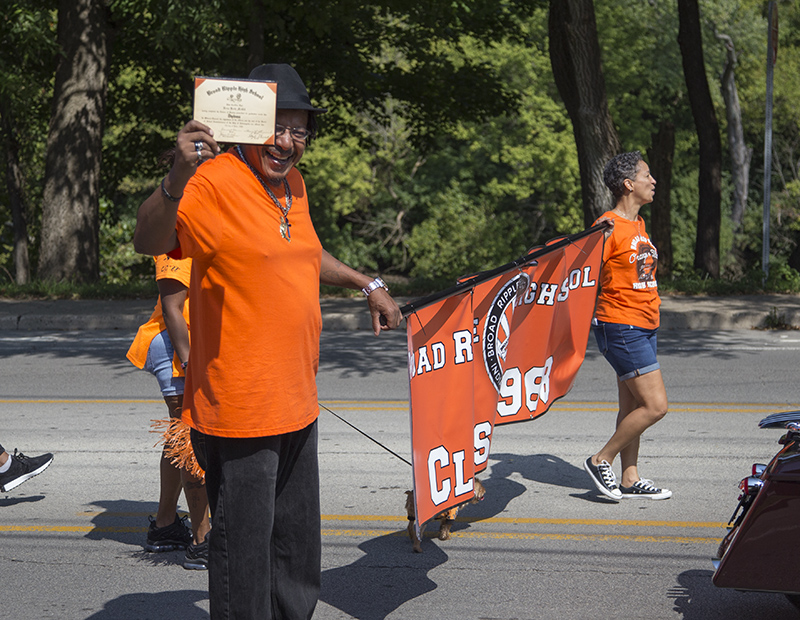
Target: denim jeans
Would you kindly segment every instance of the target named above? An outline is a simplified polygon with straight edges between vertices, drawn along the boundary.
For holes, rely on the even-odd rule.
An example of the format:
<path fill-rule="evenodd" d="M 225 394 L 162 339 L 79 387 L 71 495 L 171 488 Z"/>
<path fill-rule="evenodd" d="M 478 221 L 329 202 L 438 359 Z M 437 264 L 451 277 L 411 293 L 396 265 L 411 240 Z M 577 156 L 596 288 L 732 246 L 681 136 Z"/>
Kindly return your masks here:
<path fill-rule="evenodd" d="M 633 325 L 601 322 L 595 319 L 593 323 L 593 329 L 599 349 L 618 375 L 620 381 L 625 381 L 631 378 L 652 372 L 660 368 L 657 358 L 657 329 L 645 329 Z"/>
<path fill-rule="evenodd" d="M 155 336 L 151 342 L 143 369 L 156 376 L 163 397 L 183 394 L 185 377 L 173 377 L 173 365 L 174 349 L 166 329 Z"/>
<path fill-rule="evenodd" d="M 321 532 L 318 461 L 317 454 L 318 433 L 316 421 L 303 430 L 276 436 L 255 438 L 227 438 L 193 433 L 193 444 L 199 439 L 205 441 L 206 485 L 211 509 L 212 527 L 209 540 L 209 589 L 211 620 L 306 620 L 312 617 L 319 596 L 321 564 Z M 199 444 L 195 450 L 204 450 Z"/>

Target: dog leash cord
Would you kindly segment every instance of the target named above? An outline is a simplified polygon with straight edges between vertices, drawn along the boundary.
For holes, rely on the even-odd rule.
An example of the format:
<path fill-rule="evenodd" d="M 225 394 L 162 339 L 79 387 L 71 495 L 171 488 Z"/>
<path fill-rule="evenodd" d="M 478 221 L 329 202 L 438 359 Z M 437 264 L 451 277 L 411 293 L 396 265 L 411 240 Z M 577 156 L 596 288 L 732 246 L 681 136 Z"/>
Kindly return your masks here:
<path fill-rule="evenodd" d="M 319 402 L 319 406 L 327 411 L 343 422 L 369 439 L 391 454 L 410 466 L 413 466 L 410 462 L 387 447 L 366 433 L 361 430 L 345 419 L 324 405 Z"/>

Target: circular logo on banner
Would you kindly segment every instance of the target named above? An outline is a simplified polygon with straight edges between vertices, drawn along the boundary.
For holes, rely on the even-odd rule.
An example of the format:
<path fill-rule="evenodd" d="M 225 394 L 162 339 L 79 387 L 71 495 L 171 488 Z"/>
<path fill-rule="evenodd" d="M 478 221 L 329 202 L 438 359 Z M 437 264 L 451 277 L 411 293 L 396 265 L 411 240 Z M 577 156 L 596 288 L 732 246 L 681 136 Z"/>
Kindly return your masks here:
<path fill-rule="evenodd" d="M 513 312 L 513 302 L 519 291 L 526 291 L 530 283 L 530 277 L 524 273 L 519 273 L 505 283 L 496 295 L 490 307 L 484 322 L 482 348 L 485 367 L 488 375 L 495 388 L 499 391 L 504 371 L 504 366 L 510 333 L 511 319 Z"/>

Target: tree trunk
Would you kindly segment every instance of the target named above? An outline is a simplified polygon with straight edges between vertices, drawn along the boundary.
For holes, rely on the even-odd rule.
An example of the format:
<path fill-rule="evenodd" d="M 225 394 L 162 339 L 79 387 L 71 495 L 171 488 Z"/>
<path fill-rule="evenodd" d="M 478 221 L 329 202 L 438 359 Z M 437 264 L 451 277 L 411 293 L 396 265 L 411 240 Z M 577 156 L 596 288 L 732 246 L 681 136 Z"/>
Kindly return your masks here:
<path fill-rule="evenodd" d="M 727 127 L 727 135 L 731 159 L 732 173 L 734 185 L 731 217 L 735 231 L 740 228 L 746 206 L 749 186 L 749 173 L 753 150 L 747 146 L 744 136 L 741 109 L 735 79 L 735 67 L 737 63 L 735 48 L 732 39 L 727 35 L 716 33 L 717 38 L 721 40 L 727 51 L 727 58 L 721 81 L 722 93 L 726 107 Z"/>
<path fill-rule="evenodd" d="M 675 129 L 673 123 L 662 120 L 657 133 L 653 134 L 651 140 L 651 148 L 647 150 L 651 174 L 657 182 L 655 195 L 651 208 L 651 238 L 658 252 L 658 271 L 659 277 L 666 277 L 671 274 L 673 255 L 671 239 L 671 203 L 670 198 L 675 139 Z"/>
<path fill-rule="evenodd" d="M 252 0 L 250 18 L 248 28 L 248 50 L 247 67 L 248 73 L 254 68 L 264 63 L 265 25 L 265 20 L 263 0 Z"/>
<path fill-rule="evenodd" d="M 679 18 L 679 42 L 686 85 L 699 142 L 699 198 L 694 267 L 700 271 L 717 278 L 720 272 L 721 179 L 721 137 L 705 71 L 698 0 L 678 0 Z"/>
<path fill-rule="evenodd" d="M 602 70 L 594 9 L 592 0 L 551 0 L 549 16 L 550 57 L 556 84 L 572 122 L 577 149 L 581 181 L 584 222 L 587 227 L 605 211 L 614 207 L 613 197 L 603 182 L 602 175 L 606 163 L 621 150 L 619 139 L 608 109 L 604 78 Z"/>
<path fill-rule="evenodd" d="M 46 149 L 41 241 L 38 271 L 39 279 L 57 281 L 96 281 L 99 277 L 99 191 L 102 138 L 108 75 L 110 39 L 109 17 L 104 0 L 59 0 L 57 37 L 60 54 L 56 71 L 53 106 Z"/>
<path fill-rule="evenodd" d="M 27 284 L 30 280 L 30 270 L 28 244 L 27 214 L 27 205 L 25 197 L 25 181 L 19 157 L 19 143 L 15 130 L 15 123 L 11 116 L 10 107 L 5 101 L 0 101 L 0 143 L 6 154 L 6 180 L 13 226 L 13 237 L 14 283 L 19 284 Z"/>

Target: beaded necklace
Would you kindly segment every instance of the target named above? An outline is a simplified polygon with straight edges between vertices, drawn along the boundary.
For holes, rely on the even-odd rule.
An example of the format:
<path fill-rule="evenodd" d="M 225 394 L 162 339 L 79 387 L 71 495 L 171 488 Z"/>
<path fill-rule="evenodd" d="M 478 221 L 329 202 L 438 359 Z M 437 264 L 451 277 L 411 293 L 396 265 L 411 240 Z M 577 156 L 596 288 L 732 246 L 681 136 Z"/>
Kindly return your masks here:
<path fill-rule="evenodd" d="M 282 179 L 286 200 L 285 208 L 280 202 L 266 182 L 262 178 L 251 164 L 246 159 L 239 145 L 236 145 L 237 154 L 249 169 L 265 190 L 269 197 L 281 212 L 279 231 L 281 235 L 287 242 L 291 241 L 290 227 L 291 225 L 288 220 L 288 215 L 292 205 L 292 196 L 289 184 L 286 179 Z"/>

